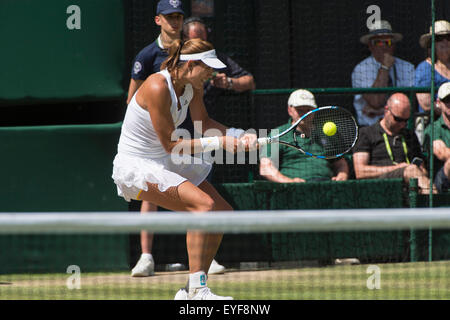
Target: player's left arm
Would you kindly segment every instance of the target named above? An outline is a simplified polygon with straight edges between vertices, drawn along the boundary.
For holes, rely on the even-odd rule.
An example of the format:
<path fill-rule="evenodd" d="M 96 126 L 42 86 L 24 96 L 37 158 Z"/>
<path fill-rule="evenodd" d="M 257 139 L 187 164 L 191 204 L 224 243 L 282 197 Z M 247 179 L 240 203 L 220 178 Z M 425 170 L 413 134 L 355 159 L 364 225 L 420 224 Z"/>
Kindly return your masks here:
<path fill-rule="evenodd" d="M 332 178 L 333 181 L 343 181 L 348 180 L 349 172 L 349 168 L 347 162 L 344 158 L 340 158 L 332 163 L 333 170 L 335 174 Z"/>

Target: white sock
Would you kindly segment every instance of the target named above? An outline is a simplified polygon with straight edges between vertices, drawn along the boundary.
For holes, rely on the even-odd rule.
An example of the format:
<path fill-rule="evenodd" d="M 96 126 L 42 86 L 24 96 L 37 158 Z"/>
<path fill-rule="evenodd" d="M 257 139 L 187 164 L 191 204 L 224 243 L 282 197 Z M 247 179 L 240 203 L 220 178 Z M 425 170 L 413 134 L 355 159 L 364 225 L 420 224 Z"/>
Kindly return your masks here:
<path fill-rule="evenodd" d="M 189 274 L 189 283 L 188 281 L 189 287 L 189 291 L 193 291 L 195 289 L 206 287 L 207 280 L 207 276 L 205 272 L 204 271 L 200 271 L 195 273 Z"/>
<path fill-rule="evenodd" d="M 148 253 L 142 253 L 141 256 L 141 258 L 147 258 L 151 260 L 152 258 L 153 260 L 152 254 Z"/>

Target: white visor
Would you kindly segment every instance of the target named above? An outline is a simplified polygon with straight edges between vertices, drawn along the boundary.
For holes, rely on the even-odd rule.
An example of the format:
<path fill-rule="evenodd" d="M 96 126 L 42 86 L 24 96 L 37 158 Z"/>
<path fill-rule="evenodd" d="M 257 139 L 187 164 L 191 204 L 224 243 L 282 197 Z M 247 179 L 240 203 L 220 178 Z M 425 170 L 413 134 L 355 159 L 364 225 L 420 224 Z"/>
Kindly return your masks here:
<path fill-rule="evenodd" d="M 203 52 L 194 54 L 181 54 L 180 57 L 180 61 L 200 60 L 204 63 L 210 67 L 214 69 L 221 69 L 226 68 L 226 65 L 221 61 L 217 58 L 215 49 Z"/>

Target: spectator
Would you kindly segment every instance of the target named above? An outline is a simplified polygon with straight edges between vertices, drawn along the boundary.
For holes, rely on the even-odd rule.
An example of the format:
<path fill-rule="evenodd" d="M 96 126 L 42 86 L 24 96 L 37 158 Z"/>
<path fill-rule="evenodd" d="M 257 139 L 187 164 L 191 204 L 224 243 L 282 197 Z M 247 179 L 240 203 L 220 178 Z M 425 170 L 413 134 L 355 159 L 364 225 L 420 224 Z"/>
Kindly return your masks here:
<path fill-rule="evenodd" d="M 434 168 L 437 173 L 434 179 L 434 183 L 439 193 L 448 191 L 450 187 L 450 107 L 450 81 L 441 85 L 438 92 L 437 104 L 441 111 L 441 117 L 433 124 L 433 128 L 429 125 L 425 130 L 426 141 L 425 146 L 428 147 L 427 150 L 432 150 L 435 156 L 435 164 Z M 434 137 L 431 149 L 431 129 L 434 128 Z"/>
<path fill-rule="evenodd" d="M 214 78 L 205 84 L 204 93 L 204 99 L 206 108 L 208 112 L 212 112 L 217 104 L 217 99 L 228 90 L 231 90 L 237 92 L 242 92 L 255 89 L 255 85 L 254 78 L 251 73 L 245 70 L 229 57 L 221 52 L 217 52 L 217 55 L 220 60 L 224 62 L 227 67 L 219 72 L 216 72 Z M 183 25 L 183 37 L 185 41 L 190 39 L 197 38 L 208 41 L 208 30 L 203 20 L 198 17 L 191 17 L 186 19 Z M 189 114 L 182 126 L 193 134 L 193 128 L 191 119 Z"/>
<path fill-rule="evenodd" d="M 161 64 L 168 56 L 167 50 L 175 40 L 180 39 L 184 15 L 181 1 L 160 0 L 157 5 L 156 15 L 154 19 L 155 23 L 160 26 L 161 32 L 157 39 L 152 43 L 141 50 L 134 59 L 128 93 L 127 104 L 129 104 L 133 97 L 147 77 L 154 73 L 159 72 Z M 140 258 L 130 274 L 134 277 L 143 277 L 153 275 L 155 263 L 152 255 L 153 239 L 153 234 L 146 231 L 141 231 L 140 238 L 142 252 Z M 129 204 L 129 211 L 136 211 L 136 207 L 143 214 L 148 212 L 157 211 L 157 206 L 147 201 L 132 200 Z"/>
<path fill-rule="evenodd" d="M 424 157 L 421 151 L 420 145 L 415 133 L 411 130 L 406 129 L 406 124 L 410 116 L 410 102 L 407 96 L 401 93 L 395 93 L 388 100 L 384 108 L 384 117 L 372 126 L 361 128 L 359 138 L 353 150 L 353 161 L 355 173 L 357 179 L 395 178 L 403 178 L 408 183 L 410 178 L 417 178 L 419 187 L 421 193 L 426 193 L 429 188 L 429 181 L 423 161 Z M 418 159 L 422 160 L 422 164 L 418 165 Z"/>
<path fill-rule="evenodd" d="M 152 43 L 141 50 L 134 59 L 128 93 L 127 104 L 131 101 L 132 97 L 149 75 L 160 71 L 161 64 L 167 57 L 167 50 L 175 39 L 180 39 L 184 13 L 181 1 L 159 0 L 157 7 L 156 15 L 154 19 L 155 23 L 160 26 L 161 32 L 157 39 Z"/>
<path fill-rule="evenodd" d="M 279 167 L 278 169 L 271 159 L 271 145 L 267 145 L 267 154 L 261 157 L 260 166 L 260 174 L 268 180 L 281 183 L 334 180 L 339 181 L 348 180 L 349 170 L 346 160 L 342 158 L 335 160 L 327 160 L 310 157 L 292 148 L 279 144 Z M 290 117 L 289 122 L 277 128 L 281 132 L 288 128 L 303 115 L 309 111 L 317 107 L 313 94 L 309 91 L 300 89 L 293 92 L 288 99 L 288 103 L 287 110 Z M 300 133 L 310 131 L 303 128 L 301 123 L 297 129 Z M 292 136 L 288 135 L 283 137 L 287 142 L 293 142 Z"/>
<path fill-rule="evenodd" d="M 368 33 L 360 38 L 360 42 L 368 46 L 371 56 L 365 59 L 356 66 L 352 73 L 352 86 L 355 88 L 360 88 L 403 87 L 410 87 L 414 85 L 414 66 L 410 63 L 394 56 L 395 47 L 398 42 L 402 40 L 403 36 L 398 33 L 393 33 L 389 21 L 381 20 L 373 26 Z M 356 94 L 354 100 L 354 107 L 356 112 L 359 125 L 364 126 L 368 126 L 374 124 L 383 116 L 384 112 L 383 108 L 389 95 L 384 93 L 368 93 L 364 94 Z"/>
<path fill-rule="evenodd" d="M 450 81 L 450 22 L 443 20 L 435 21 L 435 87 L 438 88 L 444 83 Z M 430 28 L 430 32 L 421 36 L 419 42 L 421 47 L 426 49 L 428 57 L 417 66 L 415 74 L 415 86 L 420 87 L 427 87 L 431 86 L 431 27 Z M 430 93 L 417 93 L 416 95 L 419 103 L 419 112 L 430 112 L 431 104 L 431 100 Z M 436 108 L 437 116 L 440 110 Z"/>

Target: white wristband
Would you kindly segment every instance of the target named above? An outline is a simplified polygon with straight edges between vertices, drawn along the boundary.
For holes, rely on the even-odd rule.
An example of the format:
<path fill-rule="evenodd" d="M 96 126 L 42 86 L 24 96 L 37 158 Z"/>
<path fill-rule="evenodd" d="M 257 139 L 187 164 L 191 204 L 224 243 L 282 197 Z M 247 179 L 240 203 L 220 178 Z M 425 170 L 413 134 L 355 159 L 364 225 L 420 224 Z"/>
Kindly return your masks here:
<path fill-rule="evenodd" d="M 246 132 L 242 129 L 232 128 L 228 128 L 226 131 L 226 136 L 230 136 L 232 137 L 239 138 Z"/>
<path fill-rule="evenodd" d="M 214 150 L 220 149 L 221 148 L 220 144 L 220 140 L 219 137 L 215 136 L 216 137 L 208 137 L 200 138 L 200 140 L 202 147 L 202 151 L 204 152 L 208 152 Z"/>

